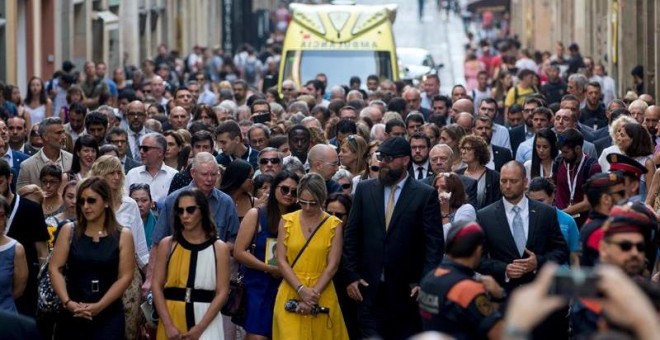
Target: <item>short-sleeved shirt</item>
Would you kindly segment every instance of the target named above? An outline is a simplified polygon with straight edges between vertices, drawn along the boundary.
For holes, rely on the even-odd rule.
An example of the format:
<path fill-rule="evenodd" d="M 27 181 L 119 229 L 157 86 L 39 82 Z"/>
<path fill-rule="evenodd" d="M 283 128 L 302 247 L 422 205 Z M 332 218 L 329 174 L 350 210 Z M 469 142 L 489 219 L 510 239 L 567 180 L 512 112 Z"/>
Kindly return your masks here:
<path fill-rule="evenodd" d="M 557 217 L 561 232 L 566 242 L 570 252 L 573 253 L 578 252 L 580 248 L 579 237 L 579 233 L 576 222 L 570 215 L 559 209 L 555 208 L 557 213 Z M 564 266 L 568 266 L 566 263 Z"/>
<path fill-rule="evenodd" d="M 218 231 L 218 238 L 226 242 L 234 242 L 239 228 L 239 223 L 238 214 L 234 203 L 230 196 L 217 189 L 213 189 L 212 194 L 208 197 L 210 213 L 211 212 Z M 159 202 L 160 214 L 152 234 L 152 243 L 157 244 L 164 238 L 171 235 L 172 216 L 175 201 L 181 191 L 195 187 L 195 183 L 193 182 L 187 186 L 173 192 L 169 195 Z"/>
<path fill-rule="evenodd" d="M 145 183 L 150 185 L 150 190 L 153 201 L 158 201 L 167 196 L 168 191 L 172 180 L 178 172 L 175 169 L 168 166 L 163 163 L 160 169 L 154 177 L 146 170 L 146 166 L 142 165 L 132 169 L 126 174 L 126 179 L 125 183 L 126 191 L 127 193 L 131 184 L 138 183 Z"/>
<path fill-rule="evenodd" d="M 510 89 L 507 94 L 505 100 L 505 106 L 508 107 L 512 106 L 514 104 L 524 105 L 524 100 L 525 102 L 526 97 L 536 92 L 534 88 L 530 87 L 526 89 L 523 89 L 517 86 Z M 516 94 L 517 91 L 517 96 Z"/>

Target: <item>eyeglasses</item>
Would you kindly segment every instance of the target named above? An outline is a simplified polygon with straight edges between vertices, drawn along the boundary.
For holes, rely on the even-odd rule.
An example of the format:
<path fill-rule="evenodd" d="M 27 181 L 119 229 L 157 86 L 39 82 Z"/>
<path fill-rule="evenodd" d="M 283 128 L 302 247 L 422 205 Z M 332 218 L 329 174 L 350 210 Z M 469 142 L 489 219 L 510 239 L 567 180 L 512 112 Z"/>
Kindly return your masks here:
<path fill-rule="evenodd" d="M 189 214 L 190 215 L 194 214 L 197 211 L 198 207 L 199 206 L 189 206 L 185 207 L 176 207 L 176 209 L 175 209 L 178 215 L 183 215 L 184 213 L 185 212 Z"/>
<path fill-rule="evenodd" d="M 269 163 L 274 164 L 280 164 L 281 162 L 282 161 L 278 158 L 261 158 L 259 161 L 259 162 L 261 165 L 265 165 Z"/>
<path fill-rule="evenodd" d="M 346 137 L 347 141 L 352 143 L 355 147 L 357 147 L 357 143 L 355 135 L 350 135 Z"/>
<path fill-rule="evenodd" d="M 329 214 L 339 218 L 339 219 L 343 219 L 347 214 L 348 213 L 337 212 L 329 211 L 325 211 Z"/>
<path fill-rule="evenodd" d="M 645 243 L 643 242 L 634 243 L 630 241 L 624 241 L 618 242 L 608 241 L 608 243 L 614 244 L 618 246 L 622 251 L 627 252 L 631 250 L 632 250 L 633 246 L 636 247 L 637 251 L 641 253 L 645 251 Z"/>
<path fill-rule="evenodd" d="M 145 117 L 146 115 L 146 113 L 142 112 L 127 112 L 127 116 L 130 117 Z"/>
<path fill-rule="evenodd" d="M 305 205 L 309 207 L 316 207 L 319 203 L 320 202 L 314 201 L 309 201 L 301 199 L 299 199 L 298 198 L 297 203 L 302 206 Z"/>
<path fill-rule="evenodd" d="M 380 161 L 384 161 L 388 163 L 392 162 L 393 160 L 399 158 L 407 156 L 405 155 L 388 155 L 377 152 L 376 155 L 377 160 Z"/>
<path fill-rule="evenodd" d="M 160 147 L 150 146 L 145 145 L 141 145 L 139 148 L 140 151 L 145 153 L 152 149 L 161 149 Z"/>
<path fill-rule="evenodd" d="M 343 183 L 342 185 L 341 183 L 341 188 L 345 190 L 351 188 L 351 183 Z"/>
<path fill-rule="evenodd" d="M 92 197 L 88 197 L 86 198 L 82 198 L 79 200 L 77 200 L 77 202 L 80 206 L 84 206 L 85 202 L 86 203 L 90 205 L 93 205 L 97 203 L 97 198 Z"/>
<path fill-rule="evenodd" d="M 369 167 L 370 171 L 375 172 L 379 172 L 380 168 L 379 166 L 371 166 Z"/>
<path fill-rule="evenodd" d="M 293 187 L 283 186 L 284 185 L 280 186 L 279 187 L 280 193 L 283 195 L 289 195 L 293 197 L 296 197 L 297 195 L 297 188 Z"/>

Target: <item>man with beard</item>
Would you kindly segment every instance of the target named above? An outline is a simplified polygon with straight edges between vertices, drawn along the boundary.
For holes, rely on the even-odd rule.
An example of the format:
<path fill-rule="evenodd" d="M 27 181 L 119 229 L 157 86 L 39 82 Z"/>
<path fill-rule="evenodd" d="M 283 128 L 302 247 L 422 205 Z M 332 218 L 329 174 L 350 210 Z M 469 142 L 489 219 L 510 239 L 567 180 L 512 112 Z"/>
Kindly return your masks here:
<path fill-rule="evenodd" d="M 652 105 L 646 109 L 644 116 L 643 124 L 647 129 L 651 135 L 654 145 L 657 146 L 660 142 L 660 138 L 657 134 L 658 130 L 657 125 L 660 120 L 660 106 Z"/>
<path fill-rule="evenodd" d="M 652 250 L 654 257 L 656 248 L 652 246 L 652 235 L 657 229 L 657 220 L 654 213 L 640 202 L 633 204 L 612 208 L 607 219 L 602 228 L 602 239 L 599 243 L 599 258 L 601 263 L 617 266 L 632 278 L 639 278 L 646 268 L 645 263 L 645 251 Z M 597 299 L 578 298 L 571 308 L 571 323 L 572 337 L 589 338 L 600 328 L 599 324 L 603 321 L 602 305 Z"/>
<path fill-rule="evenodd" d="M 41 169 L 47 164 L 55 164 L 60 166 L 63 172 L 67 172 L 71 169 L 72 159 L 73 156 L 62 148 L 62 141 L 65 135 L 65 131 L 60 117 L 46 117 L 39 125 L 39 134 L 43 140 L 43 148 L 26 160 L 22 162 L 20 169 L 16 186 L 19 189 L 28 184 L 37 184 L 41 187 L 40 173 Z"/>
<path fill-rule="evenodd" d="M 6 235 L 14 239 L 24 246 L 28 267 L 28 278 L 24 293 L 20 298 L 16 299 L 16 305 L 18 312 L 31 317 L 35 317 L 37 297 L 37 277 L 40 267 L 45 261 L 48 254 L 48 247 L 47 242 L 50 238 L 41 206 L 12 192 L 10 186 L 13 176 L 10 165 L 4 159 L 0 159 L 0 194 L 10 203 L 10 211 L 5 211 L 8 218 L 5 231 Z"/>
<path fill-rule="evenodd" d="M 347 288 L 348 296 L 358 302 L 358 325 L 361 338 L 379 337 L 385 339 L 403 339 L 419 333 L 422 328 L 416 297 L 421 279 L 441 261 L 444 248 L 443 233 L 436 190 L 415 180 L 407 172 L 411 159 L 411 149 L 404 137 L 392 137 L 387 139 L 378 147 L 376 155 L 380 163 L 379 178 L 359 182 L 344 235 L 343 265 L 347 282 L 351 282 Z"/>
<path fill-rule="evenodd" d="M 491 301 L 490 297 L 501 298 L 505 295 L 504 291 L 495 281 L 492 277 L 479 275 L 474 271 L 480 263 L 485 235 L 480 225 L 474 222 L 460 222 L 452 225 L 447 234 L 446 255 L 441 264 L 423 279 L 420 291 L 419 305 L 425 331 L 437 331 L 460 339 L 469 338 L 496 338 L 500 336 L 502 315 Z"/>
<path fill-rule="evenodd" d="M 433 177 L 434 174 L 428 161 L 431 144 L 429 137 L 422 133 L 418 132 L 411 136 L 409 143 L 412 153 L 412 163 L 408 170 L 410 176 L 418 180 L 422 180 L 428 177 Z"/>
<path fill-rule="evenodd" d="M 523 123 L 510 130 L 510 141 L 513 155 L 517 155 L 517 151 L 520 144 L 529 139 L 533 139 L 535 132 L 532 119 L 534 110 L 539 107 L 546 107 L 545 103 L 541 99 L 534 97 L 530 97 L 525 100 L 522 111 L 523 119 Z M 516 160 L 521 161 L 520 159 L 516 158 Z"/>
<path fill-rule="evenodd" d="M 586 102 L 585 107 L 580 110 L 580 122 L 594 129 L 592 130 L 597 130 L 607 125 L 606 109 L 604 104 L 601 100 L 602 94 L 600 83 L 596 81 L 588 82 L 586 93 Z"/>

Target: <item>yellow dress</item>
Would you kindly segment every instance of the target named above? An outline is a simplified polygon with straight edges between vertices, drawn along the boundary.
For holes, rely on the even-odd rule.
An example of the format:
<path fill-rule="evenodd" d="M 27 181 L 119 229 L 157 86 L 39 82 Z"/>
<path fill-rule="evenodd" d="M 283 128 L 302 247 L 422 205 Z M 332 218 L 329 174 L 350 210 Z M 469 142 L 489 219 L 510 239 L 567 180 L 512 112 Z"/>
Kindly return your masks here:
<path fill-rule="evenodd" d="M 273 339 L 312 339 L 316 340 L 327 339 L 348 339 L 348 334 L 341 311 L 333 282 L 329 282 L 321 293 L 319 305 L 330 309 L 330 314 L 304 315 L 285 311 L 284 306 L 289 299 L 301 299 L 295 290 L 284 279 L 280 286 L 276 297 L 273 321 Z M 327 260 L 336 228 L 342 221 L 331 215 L 316 233 L 310 243 L 301 256 L 293 269 L 296 275 L 306 287 L 314 287 L 327 265 Z M 287 258 L 290 263 L 294 260 L 306 241 L 301 229 L 300 218 L 300 210 L 281 217 L 284 221 L 284 244 L 287 248 Z"/>

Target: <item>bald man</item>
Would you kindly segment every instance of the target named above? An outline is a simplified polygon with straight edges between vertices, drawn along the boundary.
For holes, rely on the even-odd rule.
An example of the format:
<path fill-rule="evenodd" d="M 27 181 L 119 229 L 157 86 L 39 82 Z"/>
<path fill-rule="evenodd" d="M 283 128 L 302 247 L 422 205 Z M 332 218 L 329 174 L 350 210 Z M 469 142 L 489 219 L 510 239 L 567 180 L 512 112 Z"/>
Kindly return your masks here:
<path fill-rule="evenodd" d="M 456 119 L 456 124 L 457 124 L 462 127 L 467 131 L 472 131 L 472 130 L 474 123 L 473 115 L 470 113 L 466 112 L 462 112 L 460 113 L 459 113 Z"/>
<path fill-rule="evenodd" d="M 141 138 L 147 134 L 153 132 L 145 127 L 144 124 L 147 118 L 145 106 L 143 102 L 136 100 L 129 103 L 125 116 L 128 122 L 129 129 L 128 130 L 128 139 L 130 155 L 127 155 L 140 162 L 140 154 L 139 149 Z"/>
<path fill-rule="evenodd" d="M 474 107 L 473 103 L 471 100 L 467 99 L 459 99 L 452 104 L 452 107 L 450 111 L 451 121 L 453 124 L 457 121 L 459 113 L 464 112 L 473 113 Z"/>
<path fill-rule="evenodd" d="M 405 116 L 410 112 L 415 111 L 421 112 L 424 117 L 425 121 L 430 117 L 431 111 L 421 106 L 421 94 L 419 90 L 415 88 L 409 88 L 403 93 L 402 98 L 407 102 Z"/>
<path fill-rule="evenodd" d="M 340 185 L 332 179 L 333 176 L 338 169 L 339 165 L 339 161 L 337 151 L 331 146 L 327 144 L 316 144 L 309 150 L 307 159 L 309 160 L 310 172 L 315 172 L 321 175 L 326 182 L 326 186 L 328 194 L 341 191 L 342 189 Z"/>
<path fill-rule="evenodd" d="M 657 125 L 660 120 L 660 106 L 652 105 L 645 110 L 643 124 L 648 130 L 652 137 L 653 143 L 657 146 L 660 141 L 660 139 L 657 135 L 658 130 Z"/>

